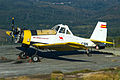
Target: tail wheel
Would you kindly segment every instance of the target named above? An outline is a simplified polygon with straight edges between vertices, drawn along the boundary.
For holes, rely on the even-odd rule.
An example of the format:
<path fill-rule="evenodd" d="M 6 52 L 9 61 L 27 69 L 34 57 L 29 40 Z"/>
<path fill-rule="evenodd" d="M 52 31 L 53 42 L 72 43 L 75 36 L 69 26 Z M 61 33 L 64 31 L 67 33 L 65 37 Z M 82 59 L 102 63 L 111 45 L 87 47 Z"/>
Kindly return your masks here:
<path fill-rule="evenodd" d="M 35 62 L 40 62 L 39 56 L 37 55 L 33 55 L 31 58 L 32 61 Z"/>
<path fill-rule="evenodd" d="M 91 57 L 92 55 L 89 50 L 90 49 L 86 49 L 86 53 L 88 57 Z"/>
<path fill-rule="evenodd" d="M 26 52 L 21 52 L 19 55 L 20 59 L 27 59 L 27 57 Z"/>
<path fill-rule="evenodd" d="M 99 50 L 99 46 L 97 44 L 96 49 L 97 50 Z"/>

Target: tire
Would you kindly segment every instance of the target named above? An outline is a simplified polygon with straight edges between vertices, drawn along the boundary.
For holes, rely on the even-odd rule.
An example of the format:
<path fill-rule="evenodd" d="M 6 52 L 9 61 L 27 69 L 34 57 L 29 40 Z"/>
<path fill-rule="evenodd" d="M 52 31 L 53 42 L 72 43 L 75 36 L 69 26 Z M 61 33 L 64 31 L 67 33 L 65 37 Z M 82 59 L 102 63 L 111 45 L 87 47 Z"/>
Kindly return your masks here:
<path fill-rule="evenodd" d="M 27 56 L 25 52 L 21 52 L 19 55 L 20 59 L 27 59 Z"/>
<path fill-rule="evenodd" d="M 40 62 L 39 56 L 37 55 L 33 55 L 31 58 L 32 61 L 35 62 Z"/>
<path fill-rule="evenodd" d="M 97 44 L 96 49 L 97 50 L 99 50 L 99 46 Z"/>

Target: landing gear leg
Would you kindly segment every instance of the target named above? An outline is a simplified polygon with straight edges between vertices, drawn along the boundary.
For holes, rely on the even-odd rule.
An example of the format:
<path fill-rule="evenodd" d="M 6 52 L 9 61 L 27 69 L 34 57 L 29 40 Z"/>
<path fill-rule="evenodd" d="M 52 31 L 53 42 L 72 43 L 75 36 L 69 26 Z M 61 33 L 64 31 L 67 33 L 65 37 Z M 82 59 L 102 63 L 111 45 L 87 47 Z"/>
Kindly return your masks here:
<path fill-rule="evenodd" d="M 38 47 L 35 53 L 31 58 L 31 61 L 34 62 L 40 62 L 42 58 L 41 58 L 37 55 L 38 51 Z"/>
<path fill-rule="evenodd" d="M 26 50 L 28 49 L 26 47 L 25 50 L 19 54 L 19 58 L 22 59 L 27 59 L 28 58 Z"/>
<path fill-rule="evenodd" d="M 89 50 L 90 49 L 86 49 L 86 53 L 88 57 L 91 57 L 92 55 Z"/>

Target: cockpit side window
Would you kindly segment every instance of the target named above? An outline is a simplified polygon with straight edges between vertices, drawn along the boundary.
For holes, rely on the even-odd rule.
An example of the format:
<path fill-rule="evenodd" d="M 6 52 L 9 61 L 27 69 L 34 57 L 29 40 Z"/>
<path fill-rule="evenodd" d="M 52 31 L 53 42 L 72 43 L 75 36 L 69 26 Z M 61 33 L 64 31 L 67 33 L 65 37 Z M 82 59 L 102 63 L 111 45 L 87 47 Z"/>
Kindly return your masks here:
<path fill-rule="evenodd" d="M 65 33 L 65 28 L 62 28 L 62 26 L 59 32 L 60 33 Z"/>
<path fill-rule="evenodd" d="M 70 34 L 70 33 L 67 29 L 66 34 Z"/>

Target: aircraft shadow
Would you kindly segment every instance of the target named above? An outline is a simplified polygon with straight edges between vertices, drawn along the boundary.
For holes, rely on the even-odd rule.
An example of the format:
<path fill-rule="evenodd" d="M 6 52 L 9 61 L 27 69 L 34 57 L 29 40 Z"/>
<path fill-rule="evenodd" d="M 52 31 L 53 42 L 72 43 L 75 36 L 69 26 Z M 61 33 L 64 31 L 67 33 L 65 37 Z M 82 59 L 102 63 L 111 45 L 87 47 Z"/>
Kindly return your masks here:
<path fill-rule="evenodd" d="M 93 61 L 82 60 L 72 59 L 63 57 L 61 56 L 70 55 L 81 55 L 79 54 L 83 55 L 81 54 L 86 54 L 85 51 L 60 51 L 48 52 L 44 52 L 38 51 L 37 54 L 38 55 L 43 58 L 53 59 L 60 60 L 68 61 L 75 62 L 91 62 Z M 28 48 L 26 51 L 30 57 L 35 54 L 36 50 L 33 48 Z M 93 51 L 92 54 L 100 54 L 113 55 L 110 53 L 106 53 L 97 51 Z M 24 51 L 24 48 L 22 47 L 15 47 L 18 49 L 22 51 Z M 87 54 L 86 57 L 88 57 Z"/>

